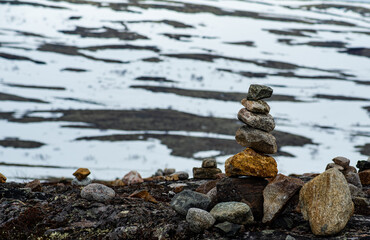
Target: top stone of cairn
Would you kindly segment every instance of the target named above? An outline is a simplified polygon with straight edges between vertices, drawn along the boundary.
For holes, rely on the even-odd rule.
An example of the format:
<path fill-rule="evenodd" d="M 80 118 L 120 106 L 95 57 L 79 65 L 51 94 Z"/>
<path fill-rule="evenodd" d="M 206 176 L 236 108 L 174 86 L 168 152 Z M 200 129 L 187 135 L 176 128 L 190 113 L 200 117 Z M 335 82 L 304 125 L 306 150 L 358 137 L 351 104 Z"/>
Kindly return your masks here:
<path fill-rule="evenodd" d="M 247 99 L 250 100 L 258 100 L 268 98 L 272 96 L 273 90 L 273 89 L 267 86 L 255 84 L 251 84 L 247 95 Z"/>

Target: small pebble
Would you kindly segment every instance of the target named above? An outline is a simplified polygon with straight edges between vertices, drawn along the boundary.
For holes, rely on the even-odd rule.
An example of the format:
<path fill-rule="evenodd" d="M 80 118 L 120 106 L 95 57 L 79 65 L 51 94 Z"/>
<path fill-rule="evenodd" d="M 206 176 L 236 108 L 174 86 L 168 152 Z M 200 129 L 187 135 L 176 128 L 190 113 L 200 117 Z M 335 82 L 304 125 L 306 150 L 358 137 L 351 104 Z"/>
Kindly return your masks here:
<path fill-rule="evenodd" d="M 190 208 L 187 213 L 186 218 L 186 219 L 189 224 L 190 230 L 194 232 L 199 233 L 211 227 L 212 227 L 215 222 L 215 220 L 213 216 L 208 212 L 204 210 L 197 208 Z"/>
<path fill-rule="evenodd" d="M 86 198 L 84 199 L 92 200 L 100 202 L 104 202 L 113 199 L 115 196 L 115 192 L 113 189 L 106 186 L 102 184 L 94 183 L 88 185 L 81 190 L 81 197 Z"/>

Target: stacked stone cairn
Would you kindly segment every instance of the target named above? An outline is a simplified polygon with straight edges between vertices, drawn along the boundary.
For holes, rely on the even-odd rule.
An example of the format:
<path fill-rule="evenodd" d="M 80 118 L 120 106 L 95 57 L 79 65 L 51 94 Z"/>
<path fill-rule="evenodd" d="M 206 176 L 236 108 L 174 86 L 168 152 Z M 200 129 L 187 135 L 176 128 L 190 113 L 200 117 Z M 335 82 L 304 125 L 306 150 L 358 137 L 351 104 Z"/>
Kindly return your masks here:
<path fill-rule="evenodd" d="M 246 99 L 243 99 L 241 102 L 244 107 L 238 112 L 238 119 L 245 124 L 237 130 L 235 138 L 236 138 L 237 143 L 246 148 L 245 150 L 227 159 L 225 163 L 225 171 L 227 176 L 243 176 L 268 177 L 275 177 L 277 174 L 277 164 L 274 158 L 265 154 L 273 154 L 277 152 L 277 146 L 275 137 L 270 133 L 275 127 L 275 123 L 273 117 L 269 114 L 270 108 L 268 104 L 263 99 L 270 98 L 273 92 L 272 88 L 263 85 L 251 84 Z"/>
<path fill-rule="evenodd" d="M 0 173 L 0 183 L 5 183 L 7 179 L 4 175 Z"/>
<path fill-rule="evenodd" d="M 73 174 L 75 177 L 75 179 L 73 179 L 71 184 L 73 185 L 80 186 L 84 186 L 88 185 L 93 181 L 87 176 L 91 173 L 89 169 L 85 168 L 78 168 Z"/>
<path fill-rule="evenodd" d="M 194 167 L 193 170 L 193 177 L 196 179 L 214 179 L 218 178 L 218 174 L 220 174 L 223 172 L 218 168 L 217 167 L 217 163 L 215 159 L 211 158 L 206 158 L 208 159 L 203 160 L 201 168 Z"/>

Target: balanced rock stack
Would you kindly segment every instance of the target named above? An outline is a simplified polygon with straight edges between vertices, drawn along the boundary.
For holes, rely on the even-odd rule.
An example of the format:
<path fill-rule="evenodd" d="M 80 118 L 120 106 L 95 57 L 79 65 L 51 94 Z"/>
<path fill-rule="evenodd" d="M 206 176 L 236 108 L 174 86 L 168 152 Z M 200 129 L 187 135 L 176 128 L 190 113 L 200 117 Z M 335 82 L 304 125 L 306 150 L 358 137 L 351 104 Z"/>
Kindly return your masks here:
<path fill-rule="evenodd" d="M 249 89 L 247 98 L 242 100 L 241 102 L 244 107 L 238 112 L 238 119 L 242 122 L 246 124 L 237 130 L 235 138 L 236 138 L 237 143 L 246 148 L 246 149 L 226 160 L 225 165 L 225 171 L 227 176 L 245 176 L 268 177 L 275 177 L 278 171 L 277 168 L 277 164 L 274 158 L 264 154 L 273 154 L 277 152 L 277 146 L 275 137 L 270 133 L 275 127 L 275 123 L 273 117 L 269 114 L 270 108 L 268 104 L 263 99 L 271 97 L 273 91 L 272 88 L 262 85 L 252 84 Z"/>
<path fill-rule="evenodd" d="M 92 181 L 88 176 L 91 172 L 86 168 L 78 168 L 73 174 L 75 177 L 75 179 L 73 179 L 71 184 L 74 185 L 81 186 L 85 186 L 91 183 Z"/>
<path fill-rule="evenodd" d="M 216 160 L 212 158 L 208 158 L 208 159 L 203 160 L 201 168 L 198 168 L 194 167 L 193 170 L 193 177 L 196 179 L 214 179 L 218 178 L 218 174 L 222 173 L 222 172 L 218 167 L 217 169 L 217 164 Z"/>

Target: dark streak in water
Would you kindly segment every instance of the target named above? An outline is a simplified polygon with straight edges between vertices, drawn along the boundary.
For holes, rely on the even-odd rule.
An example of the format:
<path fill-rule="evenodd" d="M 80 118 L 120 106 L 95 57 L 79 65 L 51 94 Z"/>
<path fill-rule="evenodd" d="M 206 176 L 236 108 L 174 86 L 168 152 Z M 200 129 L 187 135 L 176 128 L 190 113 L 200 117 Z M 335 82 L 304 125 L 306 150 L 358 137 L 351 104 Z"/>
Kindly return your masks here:
<path fill-rule="evenodd" d="M 25 140 L 21 140 L 17 138 L 6 138 L 2 140 L 0 140 L 0 146 L 6 147 L 19 148 L 38 148 L 46 144 L 34 141 Z"/>
<path fill-rule="evenodd" d="M 42 4 L 30 2 L 19 1 L 7 0 L 1 0 L 0 3 L 1 4 L 20 5 L 19 6 L 25 5 L 37 7 L 41 7 L 55 9 L 68 9 L 68 8 L 56 6 Z"/>
<path fill-rule="evenodd" d="M 34 60 L 30 58 L 22 56 L 16 55 L 11 54 L 7 53 L 0 52 L 0 57 L 6 59 L 11 60 L 28 61 L 38 64 L 46 64 L 45 62 L 41 61 Z"/>
<path fill-rule="evenodd" d="M 352 101 L 369 101 L 370 99 L 354 97 L 343 96 L 335 95 L 320 94 L 316 94 L 314 97 L 318 98 L 334 100 Z"/>
<path fill-rule="evenodd" d="M 134 80 L 142 81 L 146 81 L 163 82 L 172 83 L 176 83 L 177 81 L 170 80 L 164 77 L 158 77 L 144 76 L 140 76 L 142 77 L 138 77 Z"/>
<path fill-rule="evenodd" d="M 65 71 L 76 72 L 86 72 L 89 70 L 78 68 L 63 68 L 65 69 L 61 69 L 61 71 Z"/>
<path fill-rule="evenodd" d="M 5 85 L 12 87 L 27 88 L 34 89 L 38 89 L 55 90 L 65 90 L 65 88 L 63 87 L 46 86 L 27 85 L 19 84 L 14 84 L 6 83 Z"/>
<path fill-rule="evenodd" d="M 43 103 L 49 103 L 38 99 L 30 98 L 26 98 L 15 95 L 4 93 L 0 93 L 0 101 L 11 101 L 26 102 Z"/>

